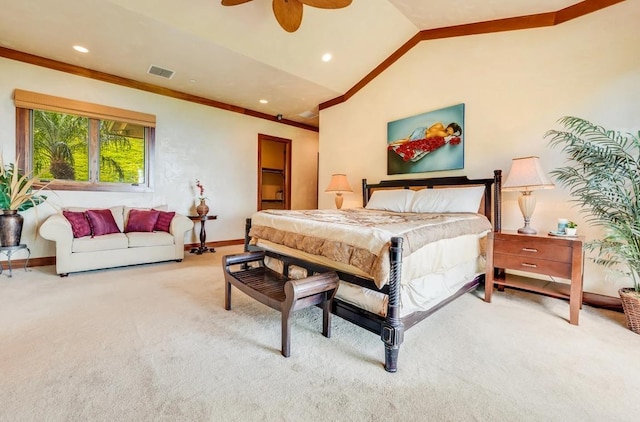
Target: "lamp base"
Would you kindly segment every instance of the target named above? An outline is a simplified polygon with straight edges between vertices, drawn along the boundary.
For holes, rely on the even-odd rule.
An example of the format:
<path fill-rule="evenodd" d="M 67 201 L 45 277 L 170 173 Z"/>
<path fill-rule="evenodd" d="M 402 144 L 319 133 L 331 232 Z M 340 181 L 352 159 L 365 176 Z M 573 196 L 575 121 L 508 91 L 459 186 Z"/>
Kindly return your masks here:
<path fill-rule="evenodd" d="M 525 234 L 537 234 L 537 230 L 533 229 L 530 225 L 530 220 L 536 205 L 536 201 L 535 196 L 532 195 L 531 191 L 522 191 L 518 199 L 518 203 L 522 214 L 524 219 L 524 227 L 517 230 L 518 233 Z"/>
<path fill-rule="evenodd" d="M 335 200 L 336 207 L 337 209 L 341 209 L 343 202 L 343 197 L 341 192 L 337 192 L 339 193 L 336 193 Z"/>
<path fill-rule="evenodd" d="M 537 234 L 537 230 L 534 229 L 527 225 L 526 225 L 523 227 L 518 229 L 517 232 L 521 234 L 531 234 L 529 235 Z"/>

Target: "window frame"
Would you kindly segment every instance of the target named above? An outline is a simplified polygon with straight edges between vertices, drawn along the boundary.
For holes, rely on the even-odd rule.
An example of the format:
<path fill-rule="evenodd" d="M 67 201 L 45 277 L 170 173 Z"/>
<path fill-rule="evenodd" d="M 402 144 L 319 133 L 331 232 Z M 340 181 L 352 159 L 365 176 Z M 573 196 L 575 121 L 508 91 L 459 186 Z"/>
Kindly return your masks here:
<path fill-rule="evenodd" d="M 78 181 L 59 179 L 39 180 L 33 184 L 37 188 L 47 185 L 48 189 L 55 190 L 84 191 L 139 192 L 154 192 L 155 144 L 155 116 L 153 115 L 57 97 L 15 89 L 14 97 L 16 108 L 16 161 L 19 168 L 23 170 L 25 174 L 31 174 L 33 167 L 32 110 L 38 110 L 76 115 L 88 118 L 91 129 L 88 141 L 89 151 L 89 181 Z M 145 167 L 145 183 L 139 184 L 132 184 L 112 182 L 100 182 L 96 180 L 99 173 L 99 126 L 100 120 L 115 120 L 138 124 L 145 127 L 145 151 L 144 155 Z"/>

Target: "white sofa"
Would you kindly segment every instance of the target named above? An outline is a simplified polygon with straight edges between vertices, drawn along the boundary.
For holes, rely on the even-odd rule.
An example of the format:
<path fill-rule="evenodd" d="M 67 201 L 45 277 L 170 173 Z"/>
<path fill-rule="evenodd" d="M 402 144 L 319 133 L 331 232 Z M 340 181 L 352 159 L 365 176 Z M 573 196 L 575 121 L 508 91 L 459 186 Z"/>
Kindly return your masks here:
<path fill-rule="evenodd" d="M 180 262 L 184 257 L 184 239 L 185 233 L 193 228 L 193 222 L 186 216 L 176 213 L 170 224 L 169 233 L 163 231 L 145 232 L 134 232 L 124 233 L 129 211 L 134 208 L 123 206 L 109 207 L 120 232 L 93 237 L 89 236 L 74 238 L 71 224 L 65 217 L 62 212 L 52 215 L 45 220 L 38 231 L 43 238 L 56 242 L 56 273 L 65 276 L 72 272 L 76 272 L 122 266 L 173 260 Z M 84 211 L 90 208 L 73 208 L 72 211 Z"/>

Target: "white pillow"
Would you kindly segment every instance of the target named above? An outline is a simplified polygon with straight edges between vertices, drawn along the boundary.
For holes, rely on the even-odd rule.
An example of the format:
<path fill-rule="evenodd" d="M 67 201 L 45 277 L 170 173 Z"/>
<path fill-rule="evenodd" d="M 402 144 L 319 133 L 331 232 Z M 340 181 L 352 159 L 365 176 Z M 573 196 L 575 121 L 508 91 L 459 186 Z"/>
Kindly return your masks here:
<path fill-rule="evenodd" d="M 422 213 L 464 212 L 477 213 L 485 190 L 485 186 L 476 186 L 478 187 L 425 189 L 416 192 L 410 208 L 411 212 Z"/>
<path fill-rule="evenodd" d="M 412 202 L 415 192 L 409 189 L 393 189 L 391 190 L 378 190 L 374 191 L 365 207 L 367 209 L 372 209 L 399 212 L 410 212 Z"/>

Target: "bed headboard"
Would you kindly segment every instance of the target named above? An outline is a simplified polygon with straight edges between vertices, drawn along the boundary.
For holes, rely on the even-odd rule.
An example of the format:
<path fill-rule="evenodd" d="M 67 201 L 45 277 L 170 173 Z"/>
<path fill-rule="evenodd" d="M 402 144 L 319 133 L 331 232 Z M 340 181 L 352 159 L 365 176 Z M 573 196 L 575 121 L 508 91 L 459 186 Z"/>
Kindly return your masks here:
<path fill-rule="evenodd" d="M 483 201 L 481 206 L 483 213 L 493 223 L 494 231 L 500 231 L 501 227 L 501 178 L 502 170 L 494 170 L 494 177 L 483 179 L 470 179 L 465 176 L 439 177 L 435 178 L 409 179 L 384 180 L 374 184 L 367 183 L 367 179 L 362 179 L 363 206 L 366 206 L 373 191 L 380 189 L 412 189 L 416 190 L 440 187 L 473 186 L 484 185 L 485 189 Z"/>

